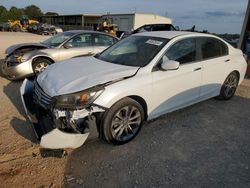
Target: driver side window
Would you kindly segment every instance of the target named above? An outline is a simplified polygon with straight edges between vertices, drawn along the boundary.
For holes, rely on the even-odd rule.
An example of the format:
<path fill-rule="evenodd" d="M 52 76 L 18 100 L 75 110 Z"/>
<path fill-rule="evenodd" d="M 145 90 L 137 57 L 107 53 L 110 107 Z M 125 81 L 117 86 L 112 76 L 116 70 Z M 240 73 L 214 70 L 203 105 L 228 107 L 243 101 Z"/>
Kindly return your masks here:
<path fill-rule="evenodd" d="M 80 34 L 82 35 L 78 35 L 74 37 L 70 40 L 67 43 L 71 45 L 73 48 L 82 47 L 87 47 L 92 46 L 92 34 Z"/>
<path fill-rule="evenodd" d="M 167 51 L 164 55 L 163 58 L 180 62 L 180 64 L 188 63 L 196 61 L 196 44 L 195 39 L 186 39 L 179 41 L 172 45 Z"/>

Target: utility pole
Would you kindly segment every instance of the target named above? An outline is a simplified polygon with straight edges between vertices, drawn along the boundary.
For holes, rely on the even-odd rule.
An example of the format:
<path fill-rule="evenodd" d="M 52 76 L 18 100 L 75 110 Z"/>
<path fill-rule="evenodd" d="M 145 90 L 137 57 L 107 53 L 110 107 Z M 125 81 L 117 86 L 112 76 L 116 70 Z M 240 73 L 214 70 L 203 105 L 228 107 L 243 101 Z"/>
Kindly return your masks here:
<path fill-rule="evenodd" d="M 239 42 L 238 47 L 240 49 L 244 50 L 244 46 L 247 35 L 247 31 L 250 32 L 250 0 L 248 2 L 248 3 L 246 11 L 246 13 L 242 28 Z"/>

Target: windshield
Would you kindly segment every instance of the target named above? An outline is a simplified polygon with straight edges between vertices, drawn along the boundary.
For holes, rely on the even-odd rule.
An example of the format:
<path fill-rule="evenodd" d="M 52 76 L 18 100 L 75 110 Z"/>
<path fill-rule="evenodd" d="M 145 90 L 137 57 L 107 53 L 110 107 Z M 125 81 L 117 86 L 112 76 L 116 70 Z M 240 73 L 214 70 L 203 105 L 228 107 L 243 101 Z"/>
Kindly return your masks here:
<path fill-rule="evenodd" d="M 62 43 L 68 39 L 72 36 L 74 35 L 74 33 L 68 32 L 62 32 L 64 33 L 60 33 L 48 39 L 41 43 L 52 47 L 56 47 L 58 46 Z"/>
<path fill-rule="evenodd" d="M 168 39 L 146 36 L 131 36 L 129 37 L 124 39 L 109 48 L 103 52 L 98 56 L 96 56 L 96 58 L 112 63 L 123 65 L 130 66 L 142 67 L 148 64 L 153 58 L 162 48 L 168 41 Z"/>

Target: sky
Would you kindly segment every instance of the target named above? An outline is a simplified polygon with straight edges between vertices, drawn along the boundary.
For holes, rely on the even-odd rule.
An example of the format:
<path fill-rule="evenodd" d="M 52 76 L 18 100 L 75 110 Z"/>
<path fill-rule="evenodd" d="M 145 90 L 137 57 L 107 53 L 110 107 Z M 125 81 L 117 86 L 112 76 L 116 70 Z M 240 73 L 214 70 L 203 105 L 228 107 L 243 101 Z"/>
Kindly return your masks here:
<path fill-rule="evenodd" d="M 56 12 L 60 14 L 76 14 L 91 13 L 106 14 L 107 12 L 111 13 L 132 13 L 136 12 L 141 13 L 153 13 L 169 17 L 172 19 L 174 26 L 178 26 L 182 29 L 190 29 L 194 24 L 198 30 L 208 30 L 209 32 L 220 33 L 240 33 L 246 11 L 248 0 L 68 0 L 70 1 L 62 0 L 0 0 L 0 5 L 4 6 L 8 9 L 12 6 L 22 8 L 31 4 L 37 5 L 44 12 Z"/>

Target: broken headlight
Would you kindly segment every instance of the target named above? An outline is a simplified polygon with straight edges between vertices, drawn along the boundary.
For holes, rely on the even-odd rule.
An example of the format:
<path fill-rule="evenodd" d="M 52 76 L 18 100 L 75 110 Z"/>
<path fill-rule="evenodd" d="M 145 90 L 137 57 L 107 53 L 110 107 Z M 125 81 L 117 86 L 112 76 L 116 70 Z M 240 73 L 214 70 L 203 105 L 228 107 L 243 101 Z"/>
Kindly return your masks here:
<path fill-rule="evenodd" d="M 23 62 L 26 60 L 23 56 L 24 56 L 24 54 L 16 53 L 15 53 L 11 55 L 7 58 L 6 62 L 7 61 L 9 66 L 13 66 Z"/>
<path fill-rule="evenodd" d="M 56 101 L 55 107 L 60 108 L 64 108 L 77 109 L 85 107 L 87 107 L 99 96 L 100 96 L 104 89 L 103 87 L 98 87 L 91 89 L 75 93 L 63 95 L 55 97 Z"/>

